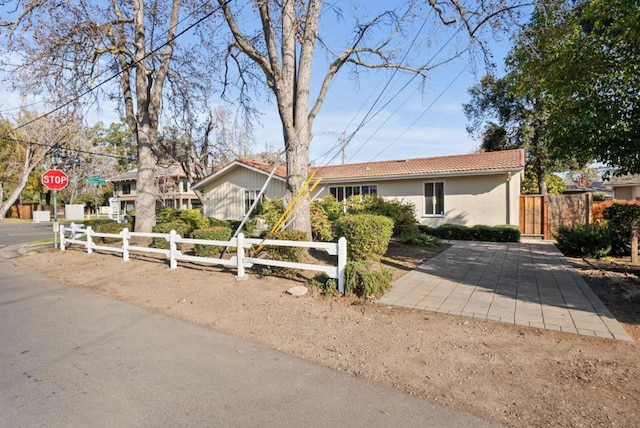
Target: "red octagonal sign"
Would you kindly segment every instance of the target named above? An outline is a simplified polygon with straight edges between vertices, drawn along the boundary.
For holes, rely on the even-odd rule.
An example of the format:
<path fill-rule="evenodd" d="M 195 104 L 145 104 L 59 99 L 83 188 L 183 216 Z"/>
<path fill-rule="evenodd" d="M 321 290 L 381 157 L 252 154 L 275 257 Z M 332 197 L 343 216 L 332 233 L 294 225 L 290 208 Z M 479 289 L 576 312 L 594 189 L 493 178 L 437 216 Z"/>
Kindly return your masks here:
<path fill-rule="evenodd" d="M 50 190 L 61 190 L 65 188 L 68 184 L 68 176 L 61 170 L 55 169 L 51 169 L 42 174 L 41 180 L 42 184 Z"/>

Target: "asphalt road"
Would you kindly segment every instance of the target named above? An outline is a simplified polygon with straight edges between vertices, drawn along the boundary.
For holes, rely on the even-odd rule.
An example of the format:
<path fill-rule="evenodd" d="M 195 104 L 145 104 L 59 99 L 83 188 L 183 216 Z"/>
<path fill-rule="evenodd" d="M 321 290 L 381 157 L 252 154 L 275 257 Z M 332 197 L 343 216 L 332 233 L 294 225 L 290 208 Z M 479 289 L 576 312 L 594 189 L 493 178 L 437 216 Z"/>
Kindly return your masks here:
<path fill-rule="evenodd" d="M 33 223 L 29 222 L 21 223 L 8 223 L 0 222 L 0 248 L 12 245 L 28 242 L 45 238 L 53 238 L 53 228 L 52 223 Z"/>
<path fill-rule="evenodd" d="M 9 257 L 14 253 L 0 250 L 0 416 L 0 426 L 5 427 L 266 427 L 427 427 L 431 426 L 488 427 L 497 424 L 407 395 L 233 336 L 108 298 L 83 289 L 61 286 L 41 275 L 15 265 Z"/>

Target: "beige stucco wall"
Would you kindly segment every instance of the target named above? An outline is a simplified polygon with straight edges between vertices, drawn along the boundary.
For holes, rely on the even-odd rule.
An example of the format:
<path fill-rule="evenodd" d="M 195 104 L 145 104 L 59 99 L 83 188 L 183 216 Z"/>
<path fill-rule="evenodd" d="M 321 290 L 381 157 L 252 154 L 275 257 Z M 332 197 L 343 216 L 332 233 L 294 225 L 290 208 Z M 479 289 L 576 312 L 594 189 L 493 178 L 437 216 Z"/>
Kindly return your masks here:
<path fill-rule="evenodd" d="M 244 217 L 244 204 L 245 190 L 253 190 L 260 191 L 269 176 L 244 168 L 235 168 L 205 186 L 202 190 L 204 195 L 203 206 L 203 211 L 205 216 L 221 219 L 240 220 Z M 283 197 L 285 192 L 286 185 L 283 181 L 273 178 L 264 194 L 268 198 Z"/>
<path fill-rule="evenodd" d="M 626 186 L 622 187 L 614 187 L 614 199 L 633 200 L 640 197 L 640 186 Z"/>
<path fill-rule="evenodd" d="M 386 181 L 372 181 L 364 183 L 325 183 L 326 187 L 321 196 L 329 195 L 329 187 L 341 185 L 357 185 L 376 184 L 378 188 L 378 195 L 390 199 L 396 199 L 413 203 L 416 209 L 416 217 L 421 224 L 433 226 L 449 223 L 471 226 L 479 224 L 488 225 L 498 225 L 507 224 L 518 225 L 519 217 L 520 173 L 512 174 L 502 173 L 502 174 L 455 177 L 444 177 Z M 445 216 L 425 216 L 424 187 L 424 182 L 444 182 L 445 204 Z"/>

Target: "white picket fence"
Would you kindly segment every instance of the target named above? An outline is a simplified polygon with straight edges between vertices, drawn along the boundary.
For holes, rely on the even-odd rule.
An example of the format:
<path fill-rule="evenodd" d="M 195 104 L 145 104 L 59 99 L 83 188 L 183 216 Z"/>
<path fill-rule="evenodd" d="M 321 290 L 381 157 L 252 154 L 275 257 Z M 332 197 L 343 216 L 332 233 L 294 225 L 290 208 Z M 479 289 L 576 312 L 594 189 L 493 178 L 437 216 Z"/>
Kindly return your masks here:
<path fill-rule="evenodd" d="M 223 241 L 183 238 L 173 230 L 168 233 L 151 233 L 131 232 L 125 228 L 118 234 L 94 232 L 90 226 L 86 227 L 81 224 L 70 223 L 70 226 L 60 225 L 59 232 L 60 250 L 64 251 L 69 244 L 82 244 L 90 255 L 95 250 L 115 252 L 121 253 L 124 261 L 129 261 L 129 252 L 134 251 L 164 254 L 169 260 L 170 269 L 176 269 L 178 261 L 196 262 L 206 264 L 230 266 L 237 268 L 237 279 L 246 278 L 245 268 L 249 268 L 255 265 L 262 265 L 324 272 L 331 278 L 338 279 L 338 291 L 344 294 L 345 271 L 347 262 L 347 242 L 343 236 L 335 243 L 308 241 L 294 241 L 246 238 L 241 233 L 227 241 Z M 321 249 L 325 250 L 329 255 L 338 256 L 336 265 L 325 265 L 293 262 L 265 259 L 245 256 L 245 250 L 254 246 L 282 246 Z M 237 251 L 236 256 L 226 259 L 211 257 L 202 257 L 183 254 L 177 249 L 179 243 L 208 245 L 226 247 L 235 247 Z M 169 243 L 169 249 L 162 249 L 131 245 L 130 240 L 135 237 L 165 238 Z M 119 239 L 123 242 L 120 247 L 113 246 L 99 245 L 94 242 L 95 237 Z"/>

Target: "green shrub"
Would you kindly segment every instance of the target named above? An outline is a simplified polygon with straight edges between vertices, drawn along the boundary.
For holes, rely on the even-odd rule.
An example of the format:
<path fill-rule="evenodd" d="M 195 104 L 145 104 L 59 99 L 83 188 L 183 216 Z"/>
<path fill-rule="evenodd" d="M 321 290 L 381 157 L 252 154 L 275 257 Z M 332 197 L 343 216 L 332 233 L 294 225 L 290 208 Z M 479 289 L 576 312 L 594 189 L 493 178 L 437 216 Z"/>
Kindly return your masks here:
<path fill-rule="evenodd" d="M 486 241 L 495 242 L 520 242 L 521 234 L 518 226 L 510 225 L 489 226 L 481 225 L 470 227 L 454 224 L 445 224 L 435 228 L 424 225 L 418 225 L 420 232 L 437 237 L 441 239 Z"/>
<path fill-rule="evenodd" d="M 333 195 L 329 195 L 317 201 L 317 203 L 322 209 L 326 214 L 329 221 L 333 223 L 340 217 L 344 214 L 344 206 L 342 202 L 336 200 Z"/>
<path fill-rule="evenodd" d="M 633 228 L 640 228 L 640 204 L 634 203 L 620 204 L 616 203 L 604 209 L 603 216 L 607 222 L 612 249 L 612 253 L 618 255 L 629 255 L 631 251 L 631 232 Z"/>
<path fill-rule="evenodd" d="M 182 221 L 178 220 L 169 222 L 158 224 L 152 228 L 152 233 L 168 233 L 172 230 L 175 230 L 178 235 L 185 237 L 190 228 L 190 226 Z M 151 246 L 155 248 L 165 249 L 169 249 L 170 247 L 169 241 L 168 241 L 163 238 L 153 238 L 152 244 Z M 180 249 L 180 244 L 178 244 L 178 249 Z"/>
<path fill-rule="evenodd" d="M 441 244 L 441 240 L 434 236 L 424 233 L 418 233 L 409 239 L 401 241 L 402 243 L 418 247 L 432 247 L 437 246 Z"/>
<path fill-rule="evenodd" d="M 230 222 L 227 220 L 222 220 L 210 217 L 209 219 L 208 217 L 209 227 L 221 227 L 219 226 L 226 227 L 230 227 Z"/>
<path fill-rule="evenodd" d="M 345 277 L 345 294 L 354 294 L 360 297 L 366 298 L 383 294 L 389 289 L 393 276 L 391 271 L 387 269 L 381 268 L 379 264 L 368 261 L 353 261 L 347 263 Z"/>
<path fill-rule="evenodd" d="M 200 239 L 222 241 L 228 241 L 232 235 L 230 227 L 218 226 L 204 229 L 197 229 L 192 232 L 192 238 L 196 239 Z M 224 249 L 224 247 L 211 245 L 195 244 L 194 251 L 196 256 L 205 257 L 209 257 L 215 254 L 221 253 Z"/>
<path fill-rule="evenodd" d="M 241 231 L 242 232 L 247 234 L 253 232 L 257 225 L 257 220 L 254 218 L 249 218 L 244 224 Z M 242 221 L 240 220 L 225 220 L 230 228 L 231 228 L 234 233 L 240 225 Z"/>
<path fill-rule="evenodd" d="M 163 206 L 156 209 L 156 224 L 167 223 L 173 221 L 178 220 L 179 213 L 177 209 L 170 207 Z"/>
<path fill-rule="evenodd" d="M 333 226 L 326 213 L 318 202 L 315 201 L 310 204 L 310 210 L 312 234 L 313 239 L 317 241 L 330 242 L 334 239 L 333 230 Z"/>
<path fill-rule="evenodd" d="M 383 216 L 368 214 L 359 214 L 357 215 L 346 215 L 341 217 L 336 223 L 338 235 L 346 238 L 348 245 L 348 259 L 354 261 L 379 261 L 388 248 L 389 241 L 393 232 L 393 222 L 390 218 Z"/>
<path fill-rule="evenodd" d="M 301 262 L 303 253 L 303 249 L 298 247 L 272 246 L 266 245 L 263 250 L 266 259 L 273 260 L 295 262 Z M 269 239 L 278 240 L 301 241 L 307 241 L 307 236 L 305 232 L 293 230 L 281 230 L 269 236 Z M 291 275 L 294 271 L 287 268 L 268 266 L 264 266 L 262 269 L 263 273 L 276 273 L 284 275 Z"/>
<path fill-rule="evenodd" d="M 319 289 L 322 295 L 333 295 L 337 294 L 338 290 L 338 280 L 331 278 L 325 273 L 319 273 L 313 277 L 308 280 L 308 284 L 310 287 Z"/>
<path fill-rule="evenodd" d="M 191 236 L 191 234 L 194 230 L 207 228 L 210 224 L 209 219 L 205 217 L 200 209 L 189 209 L 185 210 L 179 210 L 177 216 L 179 220 L 189 225 L 189 231 L 187 232 L 187 236 Z"/>
<path fill-rule="evenodd" d="M 562 226 L 557 229 L 555 236 L 559 249 L 566 255 L 571 256 L 576 256 L 603 257 L 609 253 L 611 249 L 611 243 L 609 239 L 609 235 L 606 227 L 596 224 L 592 225 L 584 225 Z"/>
<path fill-rule="evenodd" d="M 268 229 L 272 229 L 274 225 L 278 222 L 284 212 L 284 207 L 283 202 L 281 198 L 274 198 L 272 199 L 264 198 L 262 202 L 257 206 L 255 212 L 257 217 L 259 217 L 264 221 L 268 228 Z"/>
<path fill-rule="evenodd" d="M 91 227 L 94 232 L 102 233 L 119 234 L 122 230 L 122 229 L 126 228 L 132 231 L 130 223 L 117 223 L 116 221 L 109 219 L 88 219 L 83 222 L 86 227 Z M 109 243 L 121 241 L 120 239 L 116 238 L 111 238 L 97 237 L 92 240 L 97 243 Z"/>
<path fill-rule="evenodd" d="M 397 200 L 389 200 L 373 195 L 369 195 L 363 196 L 357 195 L 349 198 L 348 202 L 349 206 L 348 212 L 352 214 L 358 214 L 365 213 L 385 216 L 391 218 L 394 222 L 393 236 L 395 236 L 402 240 L 409 239 L 418 233 L 418 224 L 415 215 L 415 206 L 409 202 L 404 202 Z"/>

